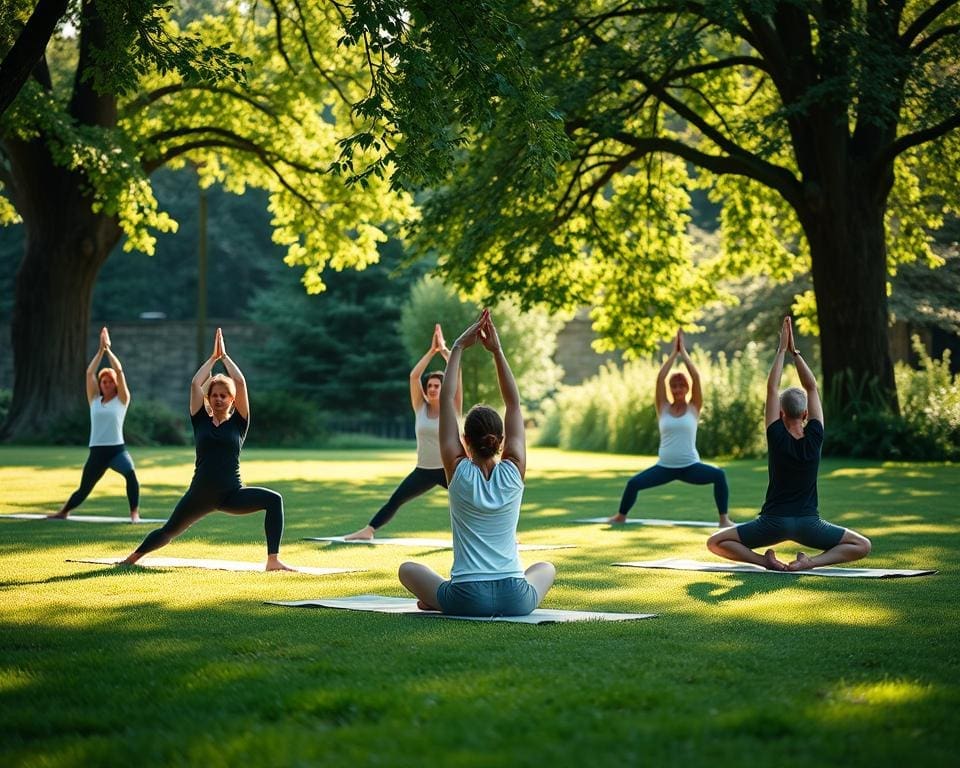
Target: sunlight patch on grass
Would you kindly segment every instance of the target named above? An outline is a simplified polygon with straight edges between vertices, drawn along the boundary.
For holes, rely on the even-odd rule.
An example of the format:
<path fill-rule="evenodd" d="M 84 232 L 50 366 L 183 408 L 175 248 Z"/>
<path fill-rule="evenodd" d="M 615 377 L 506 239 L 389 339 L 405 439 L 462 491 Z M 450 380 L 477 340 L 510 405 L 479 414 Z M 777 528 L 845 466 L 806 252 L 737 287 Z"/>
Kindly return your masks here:
<path fill-rule="evenodd" d="M 759 619 L 774 624 L 791 625 L 826 624 L 854 627 L 889 626 L 899 621 L 899 614 L 892 609 L 879 606 L 853 605 L 834 594 L 814 594 L 799 585 L 792 590 L 785 589 L 763 594 L 755 594 L 748 598 L 724 603 L 724 613 L 741 617 L 746 620 L 755 621 Z M 724 585 L 716 585 L 715 594 L 720 595 L 725 591 Z"/>
<path fill-rule="evenodd" d="M 932 695 L 934 689 L 931 684 L 920 684 L 912 681 L 896 680 L 887 680 L 876 683 L 851 685 L 840 688 L 834 696 L 836 700 L 848 703 L 859 704 L 884 705 L 902 705 L 916 703 Z"/>

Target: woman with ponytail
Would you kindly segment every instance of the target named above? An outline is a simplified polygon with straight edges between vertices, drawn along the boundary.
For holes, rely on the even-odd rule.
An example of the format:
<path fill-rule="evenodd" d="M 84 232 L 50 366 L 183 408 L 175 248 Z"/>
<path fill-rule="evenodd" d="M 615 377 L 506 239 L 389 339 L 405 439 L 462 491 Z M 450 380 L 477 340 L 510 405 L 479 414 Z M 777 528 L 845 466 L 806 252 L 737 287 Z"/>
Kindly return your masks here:
<path fill-rule="evenodd" d="M 555 567 L 544 561 L 523 570 L 517 553 L 516 532 L 524 484 L 526 457 L 524 426 L 518 389 L 488 309 L 484 309 L 478 321 L 466 329 L 452 346 L 440 395 L 440 453 L 448 483 L 454 559 L 449 581 L 421 563 L 405 562 L 399 569 L 399 581 L 418 598 L 419 608 L 456 615 L 477 616 L 510 616 L 530 614 L 541 602 L 555 579 Z M 506 411 L 504 421 L 494 409 L 484 405 L 474 405 L 465 419 L 462 443 L 459 434 L 454 392 L 463 350 L 479 342 L 492 354 Z"/>

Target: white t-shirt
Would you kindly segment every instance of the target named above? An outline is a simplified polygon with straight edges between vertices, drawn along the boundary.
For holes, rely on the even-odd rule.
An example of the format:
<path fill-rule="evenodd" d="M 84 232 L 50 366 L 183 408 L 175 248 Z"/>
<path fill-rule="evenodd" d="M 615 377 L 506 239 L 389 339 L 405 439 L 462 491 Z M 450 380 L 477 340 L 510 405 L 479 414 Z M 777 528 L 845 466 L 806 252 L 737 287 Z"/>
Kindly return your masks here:
<path fill-rule="evenodd" d="M 700 457 L 696 447 L 696 438 L 698 422 L 694 409 L 688 406 L 684 414 L 678 417 L 672 415 L 668 407 L 664 409 L 659 419 L 660 439 L 657 465 L 669 468 L 679 468 L 686 467 L 699 462 Z"/>
<path fill-rule="evenodd" d="M 443 465 L 440 452 L 439 439 L 439 418 L 430 418 L 428 414 L 428 407 L 425 402 L 416 412 L 415 429 L 417 441 L 417 467 L 427 469 L 442 469 Z"/>
<path fill-rule="evenodd" d="M 89 446 L 111 446 L 124 444 L 123 425 L 128 406 L 122 403 L 119 396 L 114 397 L 105 404 L 98 395 L 90 404 L 90 419 L 91 425 Z"/>
<path fill-rule="evenodd" d="M 489 480 L 485 478 L 481 469 L 469 459 L 463 459 L 458 464 L 449 485 L 449 498 L 454 557 L 451 582 L 485 581 L 524 576 L 516 545 L 516 532 L 524 486 L 519 470 L 512 461 L 500 461 L 494 466 Z"/>

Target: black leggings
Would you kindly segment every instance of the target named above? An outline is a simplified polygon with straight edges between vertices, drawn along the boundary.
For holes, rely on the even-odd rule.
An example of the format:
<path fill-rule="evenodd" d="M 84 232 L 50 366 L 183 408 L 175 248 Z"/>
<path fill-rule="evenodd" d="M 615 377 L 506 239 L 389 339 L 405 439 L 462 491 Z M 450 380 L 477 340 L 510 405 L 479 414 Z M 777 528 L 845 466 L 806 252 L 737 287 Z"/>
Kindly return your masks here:
<path fill-rule="evenodd" d="M 265 509 L 264 529 L 266 534 L 268 555 L 278 554 L 283 531 L 284 517 L 282 495 L 268 489 L 257 487 L 241 487 L 227 491 L 209 488 L 191 486 L 179 502 L 165 525 L 149 533 L 135 552 L 142 554 L 161 548 L 204 516 L 218 509 L 229 514 L 245 514 Z"/>
<path fill-rule="evenodd" d="M 724 471 L 717 467 L 699 462 L 682 468 L 671 468 L 655 465 L 636 475 L 628 481 L 622 497 L 618 514 L 627 515 L 635 502 L 639 491 L 665 484 L 677 480 L 691 484 L 700 485 L 713 484 L 715 501 L 719 515 L 728 514 L 729 493 Z"/>
<path fill-rule="evenodd" d="M 111 446 L 91 446 L 89 455 L 83 469 L 80 487 L 70 496 L 63 511 L 68 512 L 79 506 L 87 497 L 108 468 L 123 475 L 126 481 L 126 492 L 131 512 L 139 507 L 139 485 L 132 459 L 123 444 Z"/>
<path fill-rule="evenodd" d="M 438 485 L 447 488 L 447 482 L 444 469 L 428 469 L 416 467 L 401 483 L 386 503 L 376 514 L 369 523 L 370 528 L 378 529 L 390 521 L 400 506 Z"/>

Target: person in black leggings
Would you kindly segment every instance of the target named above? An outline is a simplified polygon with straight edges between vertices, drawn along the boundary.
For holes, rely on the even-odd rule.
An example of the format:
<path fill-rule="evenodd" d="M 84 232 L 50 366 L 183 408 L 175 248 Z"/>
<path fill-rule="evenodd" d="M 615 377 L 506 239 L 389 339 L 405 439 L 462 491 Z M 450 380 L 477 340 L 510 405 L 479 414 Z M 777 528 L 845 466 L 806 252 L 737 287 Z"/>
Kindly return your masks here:
<path fill-rule="evenodd" d="M 446 346 L 440 324 L 436 324 L 430 348 L 414 366 L 409 375 L 411 405 L 415 415 L 415 430 L 417 442 L 417 465 L 398 487 L 365 527 L 344 537 L 347 540 L 372 540 L 376 532 L 391 520 L 400 506 L 438 486 L 448 488 L 440 454 L 439 439 L 439 397 L 445 373 L 433 370 L 422 382 L 423 373 L 435 355 L 439 354 L 447 361 L 451 352 Z M 455 408 L 459 416 L 462 403 L 462 383 L 458 373 L 455 395 Z"/>
<path fill-rule="evenodd" d="M 139 484 L 132 459 L 124 444 L 123 423 L 132 398 L 119 360 L 112 351 L 108 328 L 102 327 L 99 348 L 86 369 L 86 394 L 89 405 L 91 425 L 88 457 L 83 469 L 80 485 L 57 513 L 47 516 L 52 519 L 66 519 L 70 512 L 81 505 L 108 469 L 116 471 L 125 478 L 131 522 L 139 522 Z M 105 355 L 111 366 L 98 371 L 99 366 Z"/>
<path fill-rule="evenodd" d="M 127 557 L 123 564 L 135 564 L 143 555 L 164 546 L 210 512 L 219 510 L 232 514 L 242 514 L 266 510 L 264 525 L 267 542 L 266 570 L 294 570 L 281 562 L 278 557 L 284 520 L 282 496 L 270 489 L 242 486 L 239 468 L 239 456 L 249 425 L 249 403 L 245 380 L 239 368 L 226 354 L 222 331 L 218 328 L 215 337 L 213 353 L 197 372 L 191 381 L 190 408 L 196 447 L 196 463 L 193 481 L 164 526 L 151 532 L 134 552 Z M 229 375 L 210 375 L 217 360 L 221 360 Z"/>

